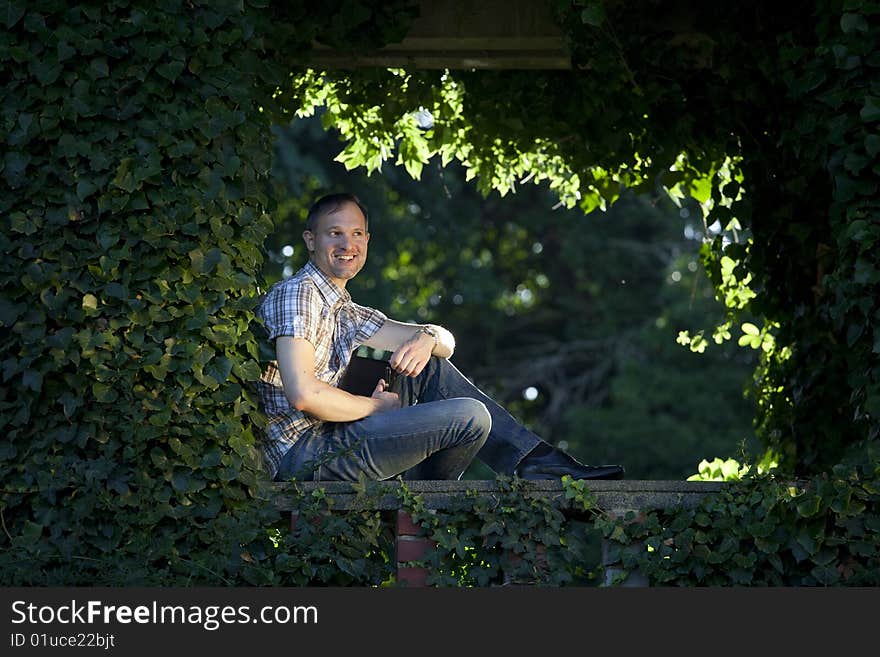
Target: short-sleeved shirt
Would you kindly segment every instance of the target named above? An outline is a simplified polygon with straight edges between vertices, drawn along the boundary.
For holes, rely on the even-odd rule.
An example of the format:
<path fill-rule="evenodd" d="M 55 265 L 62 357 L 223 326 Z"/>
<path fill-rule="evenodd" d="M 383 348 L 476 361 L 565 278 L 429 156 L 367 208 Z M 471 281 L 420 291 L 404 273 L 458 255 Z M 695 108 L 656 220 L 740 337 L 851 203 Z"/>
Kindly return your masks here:
<path fill-rule="evenodd" d="M 308 340 L 315 349 L 314 371 L 316 378 L 333 386 L 337 385 L 355 349 L 375 334 L 386 321 L 386 316 L 377 310 L 353 303 L 349 293 L 335 284 L 310 261 L 304 267 L 291 277 L 275 284 L 267 291 L 256 313 L 262 319 L 270 342 L 283 335 Z M 274 478 L 284 454 L 306 430 L 320 430 L 323 421 L 293 407 L 284 394 L 281 376 L 276 361 L 272 360 L 265 369 L 258 384 L 260 405 L 268 420 L 264 450 L 270 475 Z"/>

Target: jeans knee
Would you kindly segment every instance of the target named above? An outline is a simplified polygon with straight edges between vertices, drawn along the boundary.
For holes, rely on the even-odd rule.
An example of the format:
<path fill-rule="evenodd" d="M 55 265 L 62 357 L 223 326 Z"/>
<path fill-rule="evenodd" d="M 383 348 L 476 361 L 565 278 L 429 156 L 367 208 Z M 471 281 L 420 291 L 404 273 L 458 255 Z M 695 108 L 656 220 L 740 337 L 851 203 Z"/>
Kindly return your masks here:
<path fill-rule="evenodd" d="M 463 423 L 464 428 L 474 435 L 474 439 L 482 443 L 486 441 L 491 430 L 492 420 L 490 413 L 484 403 L 478 400 L 470 398 L 456 398 L 447 401 L 456 403 L 456 415 Z"/>

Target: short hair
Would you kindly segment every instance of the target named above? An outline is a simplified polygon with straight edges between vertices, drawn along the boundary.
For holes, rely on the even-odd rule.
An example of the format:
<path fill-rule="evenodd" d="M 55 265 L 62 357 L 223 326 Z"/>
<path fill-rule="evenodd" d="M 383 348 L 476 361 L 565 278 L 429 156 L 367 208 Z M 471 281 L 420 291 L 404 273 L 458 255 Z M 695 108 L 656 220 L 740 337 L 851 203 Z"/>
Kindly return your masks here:
<path fill-rule="evenodd" d="M 331 214 L 339 210 L 342 205 L 346 203 L 353 203 L 360 209 L 365 219 L 365 228 L 369 231 L 369 220 L 367 208 L 355 194 L 345 193 L 334 193 L 325 195 L 318 199 L 309 209 L 306 221 L 306 230 L 314 232 L 319 219 L 327 214 Z"/>

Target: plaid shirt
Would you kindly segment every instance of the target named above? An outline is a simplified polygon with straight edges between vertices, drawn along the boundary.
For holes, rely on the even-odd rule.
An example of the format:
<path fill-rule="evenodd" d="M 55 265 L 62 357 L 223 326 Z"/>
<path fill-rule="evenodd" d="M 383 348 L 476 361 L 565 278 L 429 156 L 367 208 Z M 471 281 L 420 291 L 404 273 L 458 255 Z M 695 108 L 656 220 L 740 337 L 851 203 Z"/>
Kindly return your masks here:
<path fill-rule="evenodd" d="M 386 316 L 380 311 L 355 304 L 346 290 L 337 286 L 310 261 L 292 277 L 273 285 L 266 294 L 257 311 L 267 330 L 270 343 L 280 336 L 289 336 L 308 340 L 315 348 L 314 371 L 316 378 L 333 386 L 337 385 L 355 349 L 376 333 L 385 322 Z M 285 397 L 280 372 L 274 359 L 266 367 L 258 385 L 260 403 L 268 418 L 264 451 L 270 476 L 274 478 L 284 455 L 304 431 L 319 429 L 323 421 L 293 407 Z"/>

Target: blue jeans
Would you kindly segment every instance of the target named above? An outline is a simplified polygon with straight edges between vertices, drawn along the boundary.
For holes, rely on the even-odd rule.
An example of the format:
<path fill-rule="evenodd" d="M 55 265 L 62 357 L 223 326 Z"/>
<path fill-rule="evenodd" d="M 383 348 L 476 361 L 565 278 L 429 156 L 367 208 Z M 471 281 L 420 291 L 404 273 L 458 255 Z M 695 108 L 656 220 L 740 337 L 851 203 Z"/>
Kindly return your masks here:
<path fill-rule="evenodd" d="M 399 377 L 391 389 L 400 395 L 402 408 L 377 414 L 352 422 L 326 422 L 315 430 L 302 435 L 283 457 L 275 480 L 290 479 L 328 481 L 356 481 L 362 472 L 370 480 L 383 480 L 402 475 L 404 479 L 459 479 L 475 456 L 498 473 L 511 474 L 521 459 L 543 441 L 516 421 L 507 411 L 477 388 L 447 360 L 433 357 L 418 377 Z"/>

